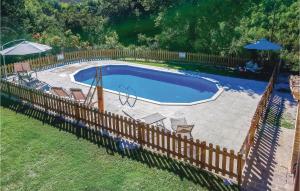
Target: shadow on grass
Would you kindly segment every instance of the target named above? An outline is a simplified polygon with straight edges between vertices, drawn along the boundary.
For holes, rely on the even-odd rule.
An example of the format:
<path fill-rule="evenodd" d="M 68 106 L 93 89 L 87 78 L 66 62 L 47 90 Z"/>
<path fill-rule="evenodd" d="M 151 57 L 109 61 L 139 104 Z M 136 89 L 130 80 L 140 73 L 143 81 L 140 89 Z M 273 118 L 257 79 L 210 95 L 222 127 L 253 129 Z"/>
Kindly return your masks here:
<path fill-rule="evenodd" d="M 159 169 L 166 170 L 178 176 L 182 179 L 186 179 L 195 183 L 209 190 L 219 190 L 224 191 L 235 190 L 239 190 L 238 186 L 234 184 L 232 185 L 225 185 L 220 177 L 214 175 L 205 171 L 183 162 L 169 158 L 165 156 L 154 153 L 144 149 L 136 149 L 132 150 L 126 149 L 120 149 L 118 141 L 111 137 L 102 135 L 92 129 L 85 127 L 77 125 L 74 123 L 66 121 L 59 117 L 50 114 L 36 108 L 31 107 L 30 105 L 22 104 L 19 102 L 10 100 L 7 97 L 1 96 L 1 106 L 15 111 L 16 112 L 41 121 L 45 124 L 48 124 L 60 130 L 61 131 L 65 131 L 75 135 L 79 138 L 85 139 L 101 147 L 105 148 L 108 154 L 113 155 L 118 154 L 122 156 L 142 163 L 146 165 L 150 168 L 155 168 Z"/>

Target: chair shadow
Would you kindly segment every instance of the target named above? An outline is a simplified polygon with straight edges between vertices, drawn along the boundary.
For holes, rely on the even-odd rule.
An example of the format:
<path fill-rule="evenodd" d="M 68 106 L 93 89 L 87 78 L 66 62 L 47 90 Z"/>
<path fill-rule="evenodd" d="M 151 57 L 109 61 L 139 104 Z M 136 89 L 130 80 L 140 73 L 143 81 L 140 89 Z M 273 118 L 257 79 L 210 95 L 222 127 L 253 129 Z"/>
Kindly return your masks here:
<path fill-rule="evenodd" d="M 244 170 L 242 188 L 245 190 L 271 190 L 272 180 L 274 173 L 274 166 L 276 165 L 275 156 L 277 150 L 280 133 L 281 133 L 280 124 L 281 117 L 283 113 L 284 103 L 284 98 L 274 95 L 270 99 L 269 105 L 270 104 L 269 108 L 265 112 L 265 118 L 261 122 L 255 136 L 254 143 L 248 156 L 247 160 L 247 164 Z"/>
<path fill-rule="evenodd" d="M 58 116 L 52 115 L 36 108 L 34 108 L 27 104 L 21 103 L 17 101 L 13 101 L 4 96 L 1 96 L 1 106 L 12 110 L 16 112 L 21 114 L 26 115 L 30 118 L 36 119 L 41 121 L 45 124 L 48 124 L 56 128 L 60 131 L 68 132 L 74 135 L 79 139 L 81 138 L 89 141 L 94 144 L 96 144 L 100 147 L 105 148 L 107 153 L 111 155 L 118 154 L 129 159 L 142 163 L 146 165 L 150 168 L 155 168 L 159 169 L 166 170 L 180 177 L 181 181 L 182 180 L 186 179 L 195 183 L 209 190 L 217 190 L 224 191 L 235 190 L 239 190 L 239 188 L 236 184 L 228 185 L 224 185 L 223 179 L 213 174 L 201 169 L 180 161 L 173 159 L 167 157 L 141 148 L 131 149 L 121 149 L 119 145 L 120 144 L 119 139 L 117 139 L 95 131 L 95 130 L 86 127 L 64 119 Z"/>

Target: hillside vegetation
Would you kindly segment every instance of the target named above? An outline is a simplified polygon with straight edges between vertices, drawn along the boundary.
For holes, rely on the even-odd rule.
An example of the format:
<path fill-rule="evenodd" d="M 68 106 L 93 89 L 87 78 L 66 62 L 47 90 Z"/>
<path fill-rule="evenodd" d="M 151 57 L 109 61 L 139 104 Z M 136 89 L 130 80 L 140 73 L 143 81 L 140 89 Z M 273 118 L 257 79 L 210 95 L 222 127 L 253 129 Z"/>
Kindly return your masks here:
<path fill-rule="evenodd" d="M 77 48 L 87 48 L 96 47 L 109 48 L 134 47 L 154 49 L 165 49 L 179 51 L 199 52 L 223 55 L 240 55 L 246 52 L 243 48 L 245 44 L 264 37 L 284 45 L 284 50 L 282 54 L 283 58 L 297 70 L 299 53 L 299 23 L 300 18 L 299 1 L 293 0 L 245 0 L 241 1 L 233 0 L 114 0 L 50 0 L 46 1 L 40 0 L 3 0 L 1 6 L 2 25 L 1 30 L 2 43 L 12 39 L 23 38 L 34 40 L 53 46 L 55 51 L 65 50 Z"/>

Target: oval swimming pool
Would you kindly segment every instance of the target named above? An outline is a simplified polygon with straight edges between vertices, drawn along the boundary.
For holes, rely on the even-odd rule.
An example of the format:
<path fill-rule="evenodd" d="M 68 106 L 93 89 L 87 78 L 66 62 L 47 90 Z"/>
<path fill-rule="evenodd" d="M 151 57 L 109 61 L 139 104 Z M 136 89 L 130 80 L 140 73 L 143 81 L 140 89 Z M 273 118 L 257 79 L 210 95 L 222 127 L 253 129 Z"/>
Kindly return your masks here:
<path fill-rule="evenodd" d="M 113 91 L 115 93 L 119 92 L 136 96 L 140 99 L 160 104 L 196 104 L 216 98 L 220 91 L 216 83 L 200 77 L 195 77 L 188 75 L 161 71 L 125 65 L 106 65 L 102 67 L 103 79 L 103 85 L 105 89 Z M 96 66 L 91 68 L 83 69 L 77 72 L 73 76 L 75 81 L 84 84 L 91 85 L 96 72 Z"/>

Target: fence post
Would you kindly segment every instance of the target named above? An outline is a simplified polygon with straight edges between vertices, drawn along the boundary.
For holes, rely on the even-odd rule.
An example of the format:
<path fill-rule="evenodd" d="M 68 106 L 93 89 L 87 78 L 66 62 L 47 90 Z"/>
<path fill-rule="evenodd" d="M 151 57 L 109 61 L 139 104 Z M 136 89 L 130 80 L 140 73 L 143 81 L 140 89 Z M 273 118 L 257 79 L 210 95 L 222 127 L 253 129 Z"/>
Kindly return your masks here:
<path fill-rule="evenodd" d="M 79 116 L 80 118 L 79 113 L 79 107 L 78 103 L 75 103 L 75 116 L 76 120 L 80 121 L 79 120 Z"/>
<path fill-rule="evenodd" d="M 32 90 L 31 89 L 29 90 L 30 94 L 30 102 L 33 106 L 34 105 L 33 94 Z"/>
<path fill-rule="evenodd" d="M 43 98 L 44 98 L 44 102 L 45 112 L 48 112 L 48 96 L 44 95 Z"/>
<path fill-rule="evenodd" d="M 170 157 L 170 132 L 167 132 L 167 156 Z"/>
<path fill-rule="evenodd" d="M 11 95 L 10 84 L 8 83 L 6 83 L 7 88 L 7 92 L 9 96 L 10 100 L 11 99 Z M 2 81 L 1 83 L 3 83 Z"/>
<path fill-rule="evenodd" d="M 140 145 L 140 148 L 143 148 L 143 137 L 142 133 L 143 135 L 142 131 L 143 133 L 142 129 L 144 124 L 142 123 L 137 123 L 137 126 L 138 130 L 137 128 L 138 132 L 138 141 Z"/>
<path fill-rule="evenodd" d="M 238 152 L 237 168 L 237 176 L 238 184 L 240 187 L 242 180 L 242 171 L 243 165 L 242 167 L 243 154 L 240 152 Z"/>
<path fill-rule="evenodd" d="M 206 154 L 206 141 L 203 141 L 201 144 L 201 168 L 205 168 Z"/>
<path fill-rule="evenodd" d="M 199 156 L 200 158 L 199 150 L 201 147 L 200 142 L 197 138 L 196 143 L 196 165 L 198 168 L 199 165 L 200 159 Z"/>
<path fill-rule="evenodd" d="M 80 117 L 79 104 L 77 103 L 75 103 L 75 113 L 76 127 L 75 125 L 76 133 L 77 137 L 80 137 L 81 135 L 81 130 Z"/>

